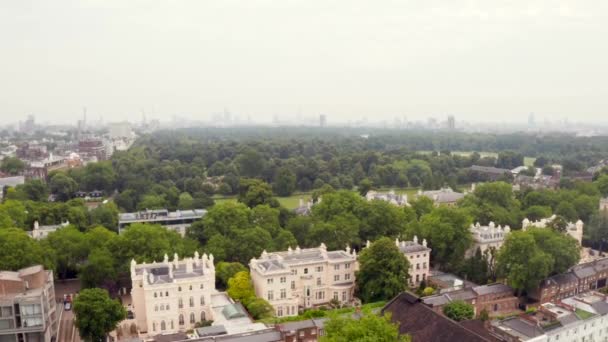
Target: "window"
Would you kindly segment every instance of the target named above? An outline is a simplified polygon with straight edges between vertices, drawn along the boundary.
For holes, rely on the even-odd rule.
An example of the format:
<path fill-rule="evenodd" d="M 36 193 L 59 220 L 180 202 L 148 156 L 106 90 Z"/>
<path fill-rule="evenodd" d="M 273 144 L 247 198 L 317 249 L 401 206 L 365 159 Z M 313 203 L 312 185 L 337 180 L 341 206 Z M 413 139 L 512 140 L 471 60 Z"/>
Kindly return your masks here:
<path fill-rule="evenodd" d="M 494 311 L 498 311 L 498 304 L 494 304 L 494 309 L 493 307 Z"/>
<path fill-rule="evenodd" d="M 184 325 L 184 318 L 183 314 L 180 314 L 179 317 L 179 325 Z"/>
<path fill-rule="evenodd" d="M 194 298 L 192 297 L 190 297 L 189 302 L 190 307 L 194 307 Z"/>
<path fill-rule="evenodd" d="M 291 288 L 292 290 L 295 289 L 295 281 L 291 281 Z"/>
<path fill-rule="evenodd" d="M 316 281 L 317 285 L 321 285 L 321 278 L 317 278 L 317 283 Z"/>
<path fill-rule="evenodd" d="M 316 272 L 322 272 L 323 271 L 323 267 L 321 266 L 317 266 L 316 268 Z"/>
<path fill-rule="evenodd" d="M 165 294 L 166 297 L 170 296 L 169 295 L 168 291 L 166 291 Z"/>
<path fill-rule="evenodd" d="M 170 323 L 171 329 L 174 329 L 174 323 L 172 319 Z"/>
<path fill-rule="evenodd" d="M 200 303 L 201 307 L 203 305 L 205 305 L 205 300 L 204 296 L 201 296 L 200 299 Z"/>
<path fill-rule="evenodd" d="M 178 302 L 178 306 L 180 309 L 183 308 L 183 302 L 182 298 L 179 298 Z"/>
<path fill-rule="evenodd" d="M 347 301 L 347 293 L 348 292 L 344 291 L 342 293 L 342 301 L 345 302 Z"/>
<path fill-rule="evenodd" d="M 280 279 L 280 283 L 285 283 L 286 281 L 286 277 L 281 277 Z"/>
<path fill-rule="evenodd" d="M 158 293 L 154 292 L 154 298 L 157 298 L 157 294 Z"/>
<path fill-rule="evenodd" d="M 162 322 L 161 320 L 161 324 L 160 327 L 161 331 L 167 330 L 166 329 L 166 325 L 164 319 Z"/>
<path fill-rule="evenodd" d="M 345 279 L 346 280 L 350 280 L 350 276 L 352 275 L 348 274 L 345 274 L 344 280 Z"/>
<path fill-rule="evenodd" d="M 267 294 L 268 301 L 269 300 L 273 300 L 273 291 L 271 290 L 269 290 Z"/>
<path fill-rule="evenodd" d="M 423 269 L 426 269 L 427 268 L 427 264 L 425 261 L 423 264 Z"/>
<path fill-rule="evenodd" d="M 8 306 L 5 306 L 0 308 L 0 317 L 12 317 L 12 307 Z"/>
<path fill-rule="evenodd" d="M 163 295 L 162 290 L 160 293 L 159 291 L 159 296 L 162 297 L 163 297 Z"/>
<path fill-rule="evenodd" d="M 155 305 L 154 310 L 154 311 L 158 311 L 158 305 Z"/>
<path fill-rule="evenodd" d="M 286 289 L 281 289 L 280 292 L 280 297 L 281 299 L 285 299 L 286 297 Z"/>
<path fill-rule="evenodd" d="M 340 269 L 340 265 L 339 264 L 335 264 L 337 265 L 334 265 L 334 270 L 339 270 Z"/>
<path fill-rule="evenodd" d="M 419 282 L 419 276 L 420 275 L 416 274 L 416 282 Z"/>
<path fill-rule="evenodd" d="M 349 269 L 351 265 L 350 263 L 346 263 L 345 266 L 346 269 Z"/>
<path fill-rule="evenodd" d="M 170 307 L 168 303 L 165 307 L 166 310 L 170 310 Z"/>
<path fill-rule="evenodd" d="M 200 289 L 204 289 L 204 285 L 202 282 L 200 285 Z"/>
<path fill-rule="evenodd" d="M 192 313 L 190 315 L 190 323 L 193 324 L 195 323 L 195 315 L 196 314 Z"/>
<path fill-rule="evenodd" d="M 420 265 L 418 262 L 416 265 L 416 270 L 419 270 L 420 269 Z"/>
<path fill-rule="evenodd" d="M 339 297 L 338 292 L 333 292 L 333 299 L 335 300 L 339 300 Z"/>
<path fill-rule="evenodd" d="M 279 317 L 283 316 L 283 309 L 282 307 L 278 307 L 277 312 L 277 316 Z"/>
<path fill-rule="evenodd" d="M 160 311 L 164 311 L 164 304 L 161 304 L 160 307 Z"/>
<path fill-rule="evenodd" d="M 183 291 L 182 290 L 181 286 L 179 286 L 178 289 L 179 292 Z"/>
<path fill-rule="evenodd" d="M 203 310 L 201 313 L 201 321 L 206 321 L 206 314 Z"/>
<path fill-rule="evenodd" d="M 191 291 L 192 291 L 193 288 L 191 284 L 189 287 L 190 292 Z"/>
<path fill-rule="evenodd" d="M 267 280 L 267 284 L 273 284 L 273 278 L 268 278 Z"/>
<path fill-rule="evenodd" d="M 152 324 L 152 330 L 155 331 L 156 331 L 156 324 L 154 321 Z"/>
<path fill-rule="evenodd" d="M 297 269 L 292 269 L 291 271 L 292 275 L 297 275 Z"/>
<path fill-rule="evenodd" d="M 304 268 L 304 274 L 308 274 L 308 268 Z"/>
<path fill-rule="evenodd" d="M 340 279 L 340 275 L 334 275 L 334 281 L 339 281 Z"/>

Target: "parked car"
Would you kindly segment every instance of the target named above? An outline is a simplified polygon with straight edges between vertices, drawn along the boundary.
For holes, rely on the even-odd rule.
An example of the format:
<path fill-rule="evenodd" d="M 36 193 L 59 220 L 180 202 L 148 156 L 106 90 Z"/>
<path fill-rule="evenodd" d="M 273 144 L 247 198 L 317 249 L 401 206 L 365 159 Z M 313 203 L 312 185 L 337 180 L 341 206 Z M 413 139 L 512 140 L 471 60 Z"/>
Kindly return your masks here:
<path fill-rule="evenodd" d="M 72 307 L 72 303 L 68 301 L 69 302 L 65 302 L 64 305 L 64 310 L 66 311 L 70 311 Z"/>

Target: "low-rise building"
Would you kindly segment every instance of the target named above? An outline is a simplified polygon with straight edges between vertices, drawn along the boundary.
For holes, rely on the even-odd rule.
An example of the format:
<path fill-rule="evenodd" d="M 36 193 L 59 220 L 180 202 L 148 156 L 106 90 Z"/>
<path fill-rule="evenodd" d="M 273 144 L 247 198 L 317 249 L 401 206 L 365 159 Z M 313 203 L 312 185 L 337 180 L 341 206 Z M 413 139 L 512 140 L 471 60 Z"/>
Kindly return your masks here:
<path fill-rule="evenodd" d="M 580 219 L 576 223 L 568 222 L 566 229 L 566 233 L 571 236 L 578 241 L 579 245 L 583 244 L 582 243 L 582 239 L 584 230 L 584 224 Z M 531 221 L 526 218 L 522 221 L 522 228 L 524 231 L 530 228 L 548 228 L 556 217 L 554 214 L 553 216 L 536 221 Z"/>
<path fill-rule="evenodd" d="M 418 194 L 418 198 L 422 196 L 429 198 L 433 201 L 436 206 L 442 205 L 451 206 L 455 206 L 459 200 L 465 197 L 464 193 L 457 192 L 448 187 L 437 190 L 425 191 L 419 190 Z"/>
<path fill-rule="evenodd" d="M 204 254 L 201 258 L 197 251 L 193 258 L 185 258 L 180 261 L 176 253 L 171 262 L 166 254 L 161 262 L 139 264 L 132 260 L 131 265 L 131 275 L 132 287 L 131 294 L 135 318 L 139 331 L 152 335 L 167 333 L 182 332 L 193 328 L 196 322 L 216 319 L 211 305 L 212 301 L 212 296 L 218 293 L 215 288 L 215 268 L 213 262 L 213 255 Z"/>
<path fill-rule="evenodd" d="M 467 258 L 474 256 L 478 248 L 482 254 L 487 250 L 491 248 L 498 250 L 502 247 L 506 237 L 510 232 L 510 228 L 507 224 L 503 227 L 499 225 L 497 227 L 494 222 L 490 222 L 488 226 L 482 226 L 478 223 L 470 226 L 470 230 L 473 240 L 473 245 L 466 251 L 465 256 Z"/>
<path fill-rule="evenodd" d="M 253 258 L 249 264 L 252 281 L 257 296 L 265 299 L 274 307 L 276 316 L 280 317 L 298 315 L 300 309 L 310 308 L 328 304 L 332 299 L 342 303 L 352 303 L 355 285 L 355 272 L 358 268 L 356 251 L 348 247 L 344 250 L 328 251 L 324 243 L 317 248 L 300 249 L 298 246 L 294 251 L 290 248 L 285 252 L 262 253 L 259 259 Z"/>
<path fill-rule="evenodd" d="M 430 271 L 430 260 L 431 248 L 428 247 L 426 239 L 423 239 L 422 244 L 419 244 L 417 236 L 414 236 L 413 241 L 401 241 L 398 239 L 395 240 L 395 244 L 407 259 L 410 265 L 408 273 L 409 273 L 409 286 L 418 286 L 422 281 L 426 281 Z"/>
<path fill-rule="evenodd" d="M 69 221 L 67 221 L 58 225 L 42 225 L 44 226 L 39 225 L 38 221 L 34 221 L 33 230 L 27 232 L 29 236 L 31 236 L 33 239 L 40 240 L 47 237 L 50 233 L 54 232 L 59 229 L 67 226 L 70 224 Z"/>
<path fill-rule="evenodd" d="M 318 319 L 312 319 L 294 322 L 288 322 L 277 325 L 277 329 L 281 332 L 282 337 L 282 341 L 289 342 L 309 342 L 318 341 L 324 334 L 324 325 L 327 319 L 325 318 Z"/>
<path fill-rule="evenodd" d="M 17 186 L 17 185 L 21 185 L 25 183 L 25 177 L 23 176 L 14 176 L 12 177 L 4 177 L 0 178 L 0 199 L 2 199 L 4 194 L 4 188 L 6 187 L 13 188 Z"/>
<path fill-rule="evenodd" d="M 394 190 L 390 190 L 389 192 L 379 192 L 371 190 L 365 195 L 366 201 L 378 200 L 385 201 L 398 206 L 405 206 L 409 205 L 408 198 L 407 194 L 396 194 Z"/>
<path fill-rule="evenodd" d="M 168 229 L 178 232 L 181 236 L 185 236 L 187 228 L 195 221 L 199 220 L 206 215 L 207 210 L 203 209 L 185 210 L 170 212 L 166 209 L 159 209 L 157 210 L 148 210 L 130 213 L 123 213 L 119 214 L 119 220 L 118 224 L 120 233 L 130 225 L 134 223 L 141 223 L 158 224 Z"/>
<path fill-rule="evenodd" d="M 30 342 L 43 342 L 50 341 L 57 336 L 58 324 L 53 276 L 53 271 L 45 270 L 40 264 L 14 272 L 6 271 L 0 272 L 0 342 L 15 342 L 19 341 Z"/>
<path fill-rule="evenodd" d="M 536 312 L 526 314 L 492 322 L 490 326 L 491 332 L 499 336 L 505 341 L 556 342 L 580 342 L 605 341 L 608 337 L 608 304 L 604 295 L 593 293 L 595 294 L 579 295 L 567 298 L 559 302 L 546 303 L 541 305 Z"/>

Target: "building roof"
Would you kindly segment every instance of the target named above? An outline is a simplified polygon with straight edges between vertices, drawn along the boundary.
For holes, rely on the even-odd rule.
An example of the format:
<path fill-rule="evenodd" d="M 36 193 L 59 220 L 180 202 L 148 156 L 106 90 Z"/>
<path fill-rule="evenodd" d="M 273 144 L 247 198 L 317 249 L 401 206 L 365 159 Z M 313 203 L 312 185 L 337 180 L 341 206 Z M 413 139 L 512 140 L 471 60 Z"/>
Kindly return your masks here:
<path fill-rule="evenodd" d="M 138 222 L 152 222 L 159 221 L 176 220 L 192 218 L 196 219 L 201 218 L 207 214 L 207 210 L 203 209 L 183 210 L 179 210 L 174 212 L 170 212 L 166 209 L 159 209 L 157 210 L 148 210 L 136 212 L 124 213 L 119 213 L 119 223 Z"/>
<path fill-rule="evenodd" d="M 263 273 L 278 271 L 288 271 L 291 265 L 295 265 L 322 262 L 327 260 L 346 261 L 356 261 L 356 253 L 352 252 L 348 247 L 347 250 L 327 251 L 325 245 L 321 243 L 321 246 L 316 248 L 301 249 L 298 247 L 294 250 L 290 248 L 284 252 L 276 252 L 268 253 L 264 251 L 259 259 L 252 259 L 251 264 L 252 268 Z"/>
<path fill-rule="evenodd" d="M 511 171 L 512 170 L 493 167 L 482 166 L 476 165 L 471 165 L 470 170 L 478 172 L 489 173 L 501 175 L 507 173 L 511 173 Z"/>
<path fill-rule="evenodd" d="M 400 334 L 409 334 L 412 338 L 412 342 L 424 342 L 428 341 L 439 342 L 468 341 L 466 342 L 483 342 L 492 341 L 456 322 L 436 312 L 431 308 L 420 302 L 419 298 L 412 294 L 403 292 L 388 303 L 381 311 L 392 313 L 391 320 L 399 324 L 399 330 Z"/>
<path fill-rule="evenodd" d="M 486 285 L 481 286 L 473 287 L 473 291 L 479 295 L 496 294 L 498 294 L 508 292 L 513 293 L 513 289 L 510 287 L 504 284 L 498 283 Z"/>
<path fill-rule="evenodd" d="M 443 203 L 452 203 L 456 202 L 461 199 L 464 198 L 465 194 L 453 191 L 451 188 L 443 188 L 439 190 L 425 191 L 419 195 L 425 196 L 440 204 Z"/>
<path fill-rule="evenodd" d="M 14 176 L 12 177 L 6 177 L 0 178 L 0 187 L 3 188 L 6 186 L 13 187 L 20 185 L 25 183 L 25 177 L 23 176 Z"/>
<path fill-rule="evenodd" d="M 398 245 L 399 249 L 402 253 L 412 253 L 417 252 L 430 251 L 431 249 L 427 247 L 417 243 L 413 241 L 400 241 L 402 242 Z"/>

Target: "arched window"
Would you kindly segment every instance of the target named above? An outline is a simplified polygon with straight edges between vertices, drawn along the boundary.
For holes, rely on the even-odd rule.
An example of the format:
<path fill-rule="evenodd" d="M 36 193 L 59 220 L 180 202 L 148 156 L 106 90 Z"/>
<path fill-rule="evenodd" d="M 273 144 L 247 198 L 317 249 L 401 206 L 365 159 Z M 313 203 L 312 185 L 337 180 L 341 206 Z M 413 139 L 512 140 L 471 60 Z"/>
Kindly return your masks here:
<path fill-rule="evenodd" d="M 174 324 L 173 320 L 171 320 L 170 324 L 172 331 L 174 328 Z"/>
<path fill-rule="evenodd" d="M 160 327 L 161 331 L 167 330 L 166 329 L 166 325 L 164 319 L 162 322 L 161 320 L 161 324 Z"/>
<path fill-rule="evenodd" d="M 190 307 L 194 307 L 194 298 L 192 297 L 190 297 L 189 302 Z"/>
<path fill-rule="evenodd" d="M 155 331 L 156 331 L 156 324 L 154 321 L 152 324 L 152 330 Z"/>
<path fill-rule="evenodd" d="M 157 294 L 158 293 L 154 292 L 154 298 L 157 298 Z"/>
<path fill-rule="evenodd" d="M 204 296 L 201 296 L 200 299 L 200 303 L 201 305 L 205 305 L 205 301 Z"/>
<path fill-rule="evenodd" d="M 178 289 L 179 292 L 183 291 L 182 290 L 181 286 L 179 286 Z"/>
<path fill-rule="evenodd" d="M 182 298 L 179 298 L 178 302 L 178 306 L 179 308 L 183 308 L 183 302 Z"/>
<path fill-rule="evenodd" d="M 163 311 L 164 309 L 164 304 L 161 304 L 160 306 L 160 310 Z"/>
<path fill-rule="evenodd" d="M 154 311 L 158 311 L 158 305 L 155 305 L 154 310 Z"/>
<path fill-rule="evenodd" d="M 168 291 L 165 292 L 165 293 L 166 298 L 167 297 L 169 296 Z"/>
<path fill-rule="evenodd" d="M 206 321 L 206 314 L 203 310 L 201 313 L 201 321 Z"/>
<path fill-rule="evenodd" d="M 159 291 L 159 296 L 162 297 L 163 297 L 163 295 L 162 290 L 160 293 Z"/>
<path fill-rule="evenodd" d="M 183 314 L 180 314 L 179 317 L 179 325 L 184 325 L 184 318 Z"/>
<path fill-rule="evenodd" d="M 192 313 L 190 315 L 190 323 L 193 324 L 195 323 L 195 315 L 196 314 Z"/>
<path fill-rule="evenodd" d="M 202 282 L 200 285 L 200 289 L 203 289 L 204 288 L 204 284 Z"/>

